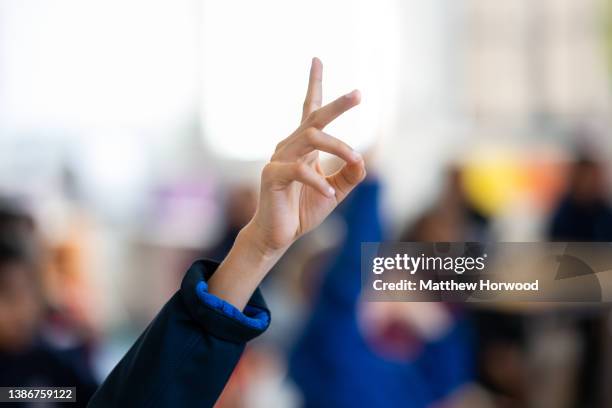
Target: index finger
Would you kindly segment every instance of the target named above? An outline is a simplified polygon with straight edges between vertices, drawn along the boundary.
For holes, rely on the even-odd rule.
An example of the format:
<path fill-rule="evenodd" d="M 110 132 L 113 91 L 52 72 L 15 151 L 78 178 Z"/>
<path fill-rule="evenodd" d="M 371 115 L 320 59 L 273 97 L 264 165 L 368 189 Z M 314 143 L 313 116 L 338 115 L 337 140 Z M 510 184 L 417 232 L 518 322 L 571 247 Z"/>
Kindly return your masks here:
<path fill-rule="evenodd" d="M 309 126 L 312 126 L 321 130 L 339 116 L 360 103 L 361 95 L 358 90 L 355 90 L 339 98 L 310 114 L 307 120 Z"/>
<path fill-rule="evenodd" d="M 311 65 L 308 88 L 303 107 L 302 122 L 313 112 L 321 107 L 322 101 L 322 63 L 317 57 L 313 57 Z"/>

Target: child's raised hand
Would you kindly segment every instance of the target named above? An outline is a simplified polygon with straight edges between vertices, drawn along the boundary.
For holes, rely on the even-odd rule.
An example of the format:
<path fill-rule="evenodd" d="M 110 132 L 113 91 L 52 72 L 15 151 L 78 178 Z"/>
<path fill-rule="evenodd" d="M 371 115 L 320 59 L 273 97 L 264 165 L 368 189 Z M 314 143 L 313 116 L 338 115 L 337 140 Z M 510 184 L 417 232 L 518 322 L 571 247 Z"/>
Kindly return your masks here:
<path fill-rule="evenodd" d="M 262 172 L 260 202 L 256 213 L 249 227 L 258 231 L 263 249 L 267 251 L 284 250 L 299 237 L 319 225 L 330 213 L 365 176 L 365 168 L 362 156 L 345 143 L 323 131 L 326 126 L 343 113 L 360 103 L 360 92 L 355 90 L 322 107 L 322 66 L 318 58 L 313 58 L 307 94 L 304 104 L 301 125 L 288 137 L 279 143 L 271 159 Z M 344 166 L 334 174 L 324 175 L 319 160 L 319 151 L 323 151 L 339 157 L 345 162 Z"/>
<path fill-rule="evenodd" d="M 261 192 L 257 210 L 252 220 L 240 233 L 232 249 L 209 282 L 210 292 L 242 308 L 261 280 L 290 245 L 301 236 L 319 225 L 366 175 L 364 162 L 361 156 L 344 142 L 324 132 L 324 128 L 343 113 L 360 103 L 360 92 L 355 90 L 322 107 L 322 65 L 319 59 L 313 58 L 308 88 L 303 108 L 302 120 L 298 128 L 288 137 L 279 143 L 269 162 L 263 170 L 261 178 Z M 342 159 L 345 163 L 338 171 L 330 175 L 324 174 L 319 161 L 319 151 L 327 152 Z"/>

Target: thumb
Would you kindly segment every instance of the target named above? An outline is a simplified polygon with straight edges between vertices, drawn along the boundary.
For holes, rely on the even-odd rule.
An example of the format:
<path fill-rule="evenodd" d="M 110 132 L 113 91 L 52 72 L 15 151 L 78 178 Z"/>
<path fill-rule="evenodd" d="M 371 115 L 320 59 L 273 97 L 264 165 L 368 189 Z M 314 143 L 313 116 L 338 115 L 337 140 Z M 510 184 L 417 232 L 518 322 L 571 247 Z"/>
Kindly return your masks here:
<path fill-rule="evenodd" d="M 366 177 L 366 171 L 364 161 L 362 160 L 355 163 L 347 163 L 339 170 L 335 173 L 327 177 L 327 180 L 331 186 L 336 190 L 336 199 L 338 203 L 345 199 L 348 194 Z"/>

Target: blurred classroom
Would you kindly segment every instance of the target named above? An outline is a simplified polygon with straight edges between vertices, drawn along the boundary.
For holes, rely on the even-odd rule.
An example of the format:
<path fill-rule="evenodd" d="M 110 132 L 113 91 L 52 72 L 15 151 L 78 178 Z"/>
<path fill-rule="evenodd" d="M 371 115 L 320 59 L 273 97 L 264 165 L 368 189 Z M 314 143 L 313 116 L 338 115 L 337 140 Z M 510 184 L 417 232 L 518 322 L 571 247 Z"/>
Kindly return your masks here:
<path fill-rule="evenodd" d="M 612 0 L 382 0 L 285 2 L 280 0 L 93 0 L 0 0 L 0 383 L 18 378 L 50 384 L 74 383 L 91 394 L 176 289 L 186 268 L 199 257 L 223 258 L 237 233 L 256 209 L 259 173 L 277 144 L 298 125 L 311 57 L 323 59 L 325 100 L 356 88 L 362 90 L 363 104 L 341 118 L 328 130 L 365 154 L 369 177 L 330 219 L 291 248 L 264 283 L 262 289 L 274 317 L 270 329 L 248 347 L 217 407 L 380 406 L 429 407 L 612 407 L 612 316 L 606 303 L 587 303 L 474 307 L 436 303 L 368 303 L 360 300 L 359 243 L 367 241 L 612 241 L 612 165 Z"/>

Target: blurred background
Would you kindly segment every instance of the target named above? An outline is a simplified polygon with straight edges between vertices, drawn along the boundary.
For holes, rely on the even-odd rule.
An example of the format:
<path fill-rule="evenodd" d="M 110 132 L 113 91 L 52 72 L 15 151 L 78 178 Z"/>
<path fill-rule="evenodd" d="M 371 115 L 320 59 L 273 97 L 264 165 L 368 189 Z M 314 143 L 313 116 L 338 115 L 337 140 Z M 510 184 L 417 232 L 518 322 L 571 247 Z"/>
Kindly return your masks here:
<path fill-rule="evenodd" d="M 256 206 L 259 173 L 276 144 L 298 125 L 311 57 L 323 59 L 325 100 L 359 87 L 364 103 L 338 120 L 328 131 L 359 149 L 366 157 L 370 177 L 323 226 L 297 243 L 268 277 L 262 288 L 274 316 L 270 330 L 250 345 L 217 406 L 224 407 L 367 406 L 442 407 L 612 407 L 612 320 L 605 304 L 487 305 L 478 308 L 437 303 L 369 303 L 360 301 L 359 244 L 366 241 L 612 241 L 612 210 L 609 203 L 612 107 L 612 2 L 608 0 L 383 0 L 286 2 L 279 0 L 128 0 L 84 1 L 0 0 L 0 382 L 4 385 L 78 385 L 80 395 L 90 395 L 177 287 L 189 263 L 200 257 L 223 258 L 239 229 L 248 221 Z"/>

